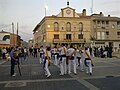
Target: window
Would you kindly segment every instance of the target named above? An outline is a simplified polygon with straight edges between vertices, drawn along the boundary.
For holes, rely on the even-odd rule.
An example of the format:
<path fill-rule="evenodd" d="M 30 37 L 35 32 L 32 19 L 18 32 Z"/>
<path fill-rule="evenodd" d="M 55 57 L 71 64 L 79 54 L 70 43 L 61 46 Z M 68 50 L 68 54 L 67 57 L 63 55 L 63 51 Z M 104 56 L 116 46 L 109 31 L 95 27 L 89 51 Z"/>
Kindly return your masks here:
<path fill-rule="evenodd" d="M 109 25 L 109 21 L 106 21 L 106 25 Z"/>
<path fill-rule="evenodd" d="M 105 32 L 101 32 L 101 39 L 105 39 Z"/>
<path fill-rule="evenodd" d="M 64 30 L 64 27 L 62 27 L 62 30 Z"/>
<path fill-rule="evenodd" d="M 97 26 L 100 27 L 101 25 L 100 26 L 100 21 L 97 21 Z"/>
<path fill-rule="evenodd" d="M 58 34 L 54 34 L 54 39 L 59 39 L 59 35 Z"/>
<path fill-rule="evenodd" d="M 96 28 L 96 21 L 93 21 L 93 28 Z"/>
<path fill-rule="evenodd" d="M 58 22 L 55 22 L 54 25 L 54 31 L 59 31 L 59 26 Z"/>
<path fill-rule="evenodd" d="M 118 21 L 117 24 L 117 28 L 120 29 L 120 21 Z"/>
<path fill-rule="evenodd" d="M 117 35 L 119 39 L 120 37 L 120 32 L 117 32 Z"/>
<path fill-rule="evenodd" d="M 102 21 L 102 29 L 105 29 L 105 21 Z"/>
<path fill-rule="evenodd" d="M 83 23 L 81 21 L 79 24 L 79 29 L 81 33 L 83 30 Z"/>
<path fill-rule="evenodd" d="M 71 41 L 71 34 L 66 34 L 66 39 L 70 39 Z"/>
<path fill-rule="evenodd" d="M 78 37 L 78 39 L 83 39 L 83 34 L 79 34 Z"/>
<path fill-rule="evenodd" d="M 69 31 L 71 31 L 71 23 L 69 22 L 67 22 L 66 30 Z"/>
<path fill-rule="evenodd" d="M 106 32 L 106 35 L 109 35 L 109 32 Z"/>
<path fill-rule="evenodd" d="M 97 39 L 101 39 L 100 36 L 100 32 L 97 32 Z"/>

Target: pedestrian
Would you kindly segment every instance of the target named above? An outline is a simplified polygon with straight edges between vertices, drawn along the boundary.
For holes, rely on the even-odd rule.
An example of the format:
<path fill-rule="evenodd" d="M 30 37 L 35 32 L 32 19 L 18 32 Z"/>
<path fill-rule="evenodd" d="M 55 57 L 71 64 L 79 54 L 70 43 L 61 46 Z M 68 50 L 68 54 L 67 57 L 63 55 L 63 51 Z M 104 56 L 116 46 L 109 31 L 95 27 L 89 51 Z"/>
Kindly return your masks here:
<path fill-rule="evenodd" d="M 16 75 L 15 70 L 14 72 L 15 66 L 19 61 L 19 59 L 14 47 L 11 47 L 10 58 L 11 56 L 11 73 L 10 71 L 11 75 L 11 76 L 15 77 Z"/>

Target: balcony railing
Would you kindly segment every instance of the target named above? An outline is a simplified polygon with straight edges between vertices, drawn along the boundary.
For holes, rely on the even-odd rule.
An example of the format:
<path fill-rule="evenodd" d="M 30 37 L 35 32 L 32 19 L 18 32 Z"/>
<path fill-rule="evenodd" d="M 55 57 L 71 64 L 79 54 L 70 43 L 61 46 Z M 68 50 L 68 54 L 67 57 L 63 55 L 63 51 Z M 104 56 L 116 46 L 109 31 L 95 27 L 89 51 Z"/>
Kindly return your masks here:
<path fill-rule="evenodd" d="M 76 43 L 81 42 L 82 43 L 86 42 L 85 39 L 80 39 L 76 40 L 66 39 L 62 40 L 58 39 L 53 39 L 53 43 L 69 43 L 67 42 L 72 43 Z"/>

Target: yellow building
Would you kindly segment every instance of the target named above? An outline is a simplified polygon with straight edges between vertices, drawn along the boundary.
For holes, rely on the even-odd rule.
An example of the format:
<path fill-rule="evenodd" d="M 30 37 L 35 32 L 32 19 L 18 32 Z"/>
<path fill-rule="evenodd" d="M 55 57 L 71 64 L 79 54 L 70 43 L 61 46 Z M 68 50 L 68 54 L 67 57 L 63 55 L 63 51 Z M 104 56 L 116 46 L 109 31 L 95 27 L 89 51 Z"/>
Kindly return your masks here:
<path fill-rule="evenodd" d="M 84 9 L 82 13 L 77 13 L 74 11 L 76 10 L 69 7 L 67 7 L 60 10 L 62 11 L 57 15 L 49 16 L 44 17 L 41 22 L 37 25 L 33 31 L 34 33 L 34 40 L 36 44 L 40 44 L 44 42 L 51 43 L 68 43 L 79 44 L 90 43 L 90 39 L 88 38 L 90 38 L 91 28 L 91 18 L 90 16 L 86 16 L 86 10 Z"/>
<path fill-rule="evenodd" d="M 120 18 L 116 17 L 111 17 L 110 15 L 106 16 L 103 15 L 101 11 L 100 14 L 98 14 L 86 15 L 86 11 L 87 10 L 83 9 L 82 13 L 76 13 L 74 9 L 68 6 L 60 10 L 62 11 L 57 15 L 47 16 L 46 16 L 37 24 L 33 31 L 34 33 L 34 40 L 35 44 L 40 46 L 41 45 L 44 43 L 51 43 L 49 44 L 55 43 L 53 44 L 60 43 L 67 43 L 76 44 L 81 46 L 85 44 L 92 45 L 98 45 L 96 46 L 105 45 L 112 45 L 115 47 L 119 48 L 120 46 Z"/>

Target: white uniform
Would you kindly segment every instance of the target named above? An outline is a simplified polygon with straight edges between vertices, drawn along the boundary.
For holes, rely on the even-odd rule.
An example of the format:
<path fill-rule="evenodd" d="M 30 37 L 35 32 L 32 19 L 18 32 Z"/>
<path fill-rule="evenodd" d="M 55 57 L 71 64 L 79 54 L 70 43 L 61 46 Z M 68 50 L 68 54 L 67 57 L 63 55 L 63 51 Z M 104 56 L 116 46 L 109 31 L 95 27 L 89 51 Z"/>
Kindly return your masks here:
<path fill-rule="evenodd" d="M 46 58 L 47 56 L 46 51 L 45 49 L 45 57 L 44 62 L 45 66 L 44 65 L 45 72 L 45 76 L 46 74 L 48 78 L 51 74 L 48 67 L 48 59 Z M 48 56 L 51 60 L 51 52 L 49 51 L 47 51 L 48 52 Z"/>
<path fill-rule="evenodd" d="M 91 73 L 92 75 L 92 67 L 91 62 L 88 58 L 88 57 L 85 52 L 84 50 L 84 55 L 86 63 L 85 61 L 86 71 L 86 73 Z M 90 56 L 90 53 L 87 49 L 86 51 L 89 56 Z"/>
<path fill-rule="evenodd" d="M 76 62 L 74 58 L 75 58 L 74 55 L 74 54 L 69 58 L 68 63 L 68 74 L 72 73 L 71 72 L 71 63 L 73 66 L 74 74 L 77 74 L 76 69 Z M 67 51 L 67 56 L 70 56 L 75 50 L 73 48 L 69 48 Z"/>
<path fill-rule="evenodd" d="M 58 61 L 57 57 L 58 51 L 57 53 L 57 48 L 54 48 L 54 64 L 57 65 L 58 65 Z"/>
<path fill-rule="evenodd" d="M 65 51 L 67 51 L 66 47 L 61 47 L 60 50 L 60 73 L 61 71 L 60 75 L 63 75 L 67 73 L 66 64 L 66 58 Z"/>
<path fill-rule="evenodd" d="M 81 71 L 84 71 L 84 60 L 82 50 L 80 55 L 80 50 L 77 49 L 76 52 L 76 56 L 78 60 L 78 64 L 80 67 Z"/>
<path fill-rule="evenodd" d="M 40 50 L 40 64 L 43 63 L 43 59 L 44 51 L 42 47 Z"/>

